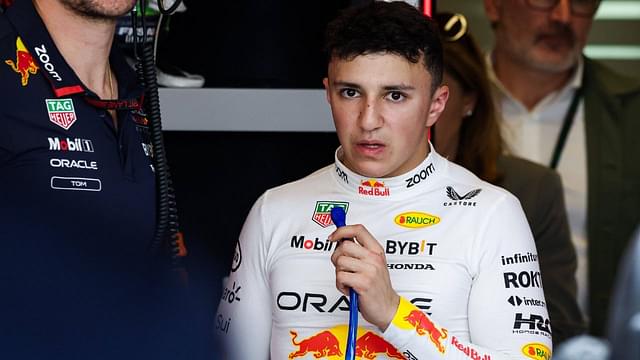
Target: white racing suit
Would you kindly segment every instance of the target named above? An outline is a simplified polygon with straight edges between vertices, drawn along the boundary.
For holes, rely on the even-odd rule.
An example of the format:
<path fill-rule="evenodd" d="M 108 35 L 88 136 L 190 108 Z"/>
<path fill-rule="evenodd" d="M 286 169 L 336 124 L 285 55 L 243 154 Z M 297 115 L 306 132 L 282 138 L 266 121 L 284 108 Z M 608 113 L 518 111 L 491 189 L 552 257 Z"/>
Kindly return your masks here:
<path fill-rule="evenodd" d="M 518 200 L 507 191 L 479 180 L 475 175 L 431 151 L 428 157 L 412 171 L 398 177 L 379 179 L 366 178 L 349 170 L 339 160 L 298 181 L 268 190 L 255 203 L 245 223 L 237 245 L 230 276 L 226 284 L 215 321 L 216 334 L 222 337 L 230 359 L 344 359 L 347 335 L 349 299 L 336 289 L 335 269 L 329 258 L 336 245 L 325 240 L 334 229 L 329 210 L 336 205 L 345 208 L 347 224 L 363 224 L 384 249 L 393 288 L 402 298 L 392 323 L 383 332 L 360 317 L 355 356 L 359 359 L 460 359 L 487 360 L 512 359 L 549 359 L 551 355 L 551 332 L 534 241 Z"/>

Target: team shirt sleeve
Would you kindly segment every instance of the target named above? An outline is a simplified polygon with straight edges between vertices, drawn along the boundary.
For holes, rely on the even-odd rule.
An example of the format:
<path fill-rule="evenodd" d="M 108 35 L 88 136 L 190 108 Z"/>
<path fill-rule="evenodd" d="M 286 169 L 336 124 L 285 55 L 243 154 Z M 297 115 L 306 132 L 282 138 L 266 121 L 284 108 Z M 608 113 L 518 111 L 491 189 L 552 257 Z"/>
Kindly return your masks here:
<path fill-rule="evenodd" d="M 225 284 L 215 320 L 214 330 L 217 338 L 222 345 L 228 359 L 269 359 L 270 353 L 270 342 L 272 321 L 271 316 L 271 303 L 265 261 L 267 255 L 262 214 L 264 201 L 264 194 L 254 205 L 246 220 L 237 243 L 229 277 Z"/>
<path fill-rule="evenodd" d="M 516 199 L 509 195 L 497 201 L 484 224 L 480 224 L 478 233 L 471 247 L 467 251 L 473 281 L 468 304 L 469 338 L 463 338 L 450 333 L 444 324 L 438 324 L 403 297 L 395 315 L 382 336 L 392 344 L 408 359 L 459 359 L 490 360 L 513 359 L 550 359 L 552 349 L 551 330 L 544 297 L 536 250 L 529 226 L 520 205 Z"/>

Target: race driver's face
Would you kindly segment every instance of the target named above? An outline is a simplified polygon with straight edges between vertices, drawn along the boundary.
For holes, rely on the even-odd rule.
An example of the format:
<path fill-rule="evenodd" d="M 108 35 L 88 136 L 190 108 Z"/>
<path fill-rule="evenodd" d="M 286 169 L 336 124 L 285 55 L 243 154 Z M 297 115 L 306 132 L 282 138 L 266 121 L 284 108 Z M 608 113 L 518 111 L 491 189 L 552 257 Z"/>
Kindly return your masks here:
<path fill-rule="evenodd" d="M 363 176 L 379 178 L 397 176 L 412 170 L 424 160 L 428 153 L 427 129 L 435 122 L 443 110 L 448 96 L 448 88 L 444 86 L 438 88 L 432 96 L 431 91 L 431 76 L 425 67 L 422 59 L 415 64 L 400 56 L 386 53 L 361 55 L 349 60 L 333 58 L 329 64 L 328 77 L 323 81 L 331 108 L 336 129 L 343 151 L 341 160 L 349 169 Z"/>

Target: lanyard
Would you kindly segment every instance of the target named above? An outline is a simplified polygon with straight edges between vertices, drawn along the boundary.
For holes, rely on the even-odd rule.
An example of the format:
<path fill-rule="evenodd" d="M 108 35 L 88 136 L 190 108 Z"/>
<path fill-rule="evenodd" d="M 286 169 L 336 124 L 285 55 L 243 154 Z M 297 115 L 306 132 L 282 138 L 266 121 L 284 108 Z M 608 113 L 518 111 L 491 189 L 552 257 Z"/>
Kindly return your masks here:
<path fill-rule="evenodd" d="M 582 96 L 582 87 L 579 87 L 576 91 L 574 95 L 568 110 L 564 118 L 562 127 L 556 143 L 551 161 L 549 165 L 552 169 L 556 169 L 565 146 L 569 131 L 570 130 L 574 120 L 578 105 Z"/>

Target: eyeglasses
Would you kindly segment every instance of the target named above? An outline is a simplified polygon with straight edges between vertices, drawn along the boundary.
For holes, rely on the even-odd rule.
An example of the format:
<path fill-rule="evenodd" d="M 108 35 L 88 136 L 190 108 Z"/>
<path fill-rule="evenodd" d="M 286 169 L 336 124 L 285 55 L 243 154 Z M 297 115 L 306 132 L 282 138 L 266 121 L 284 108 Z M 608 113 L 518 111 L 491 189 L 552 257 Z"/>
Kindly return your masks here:
<path fill-rule="evenodd" d="M 434 17 L 437 23 L 441 34 L 442 40 L 449 42 L 454 42 L 458 40 L 464 36 L 468 31 L 468 23 L 466 17 L 463 15 L 458 13 L 454 14 L 450 13 L 437 13 Z"/>
<path fill-rule="evenodd" d="M 595 14 L 600 4 L 600 0 L 570 0 L 570 6 L 572 14 L 578 16 L 589 17 Z M 548 11 L 556 7 L 560 0 L 526 0 L 527 5 L 532 8 L 538 10 L 544 11 Z"/>

